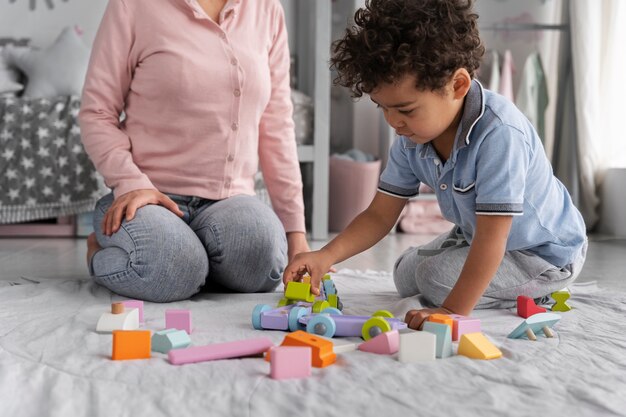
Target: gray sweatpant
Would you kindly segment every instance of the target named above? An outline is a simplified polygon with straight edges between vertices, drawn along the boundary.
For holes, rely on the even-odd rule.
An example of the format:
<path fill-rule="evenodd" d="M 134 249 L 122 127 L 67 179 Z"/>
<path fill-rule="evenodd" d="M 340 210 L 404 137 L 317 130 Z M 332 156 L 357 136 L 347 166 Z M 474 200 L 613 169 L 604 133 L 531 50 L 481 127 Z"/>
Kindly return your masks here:
<path fill-rule="evenodd" d="M 425 301 L 435 306 L 441 306 L 459 277 L 469 251 L 469 245 L 455 227 L 452 231 L 441 235 L 430 243 L 417 247 L 410 247 L 396 261 L 393 274 L 396 287 L 402 298 L 421 294 Z M 573 263 L 562 268 L 556 267 L 540 257 L 527 251 L 507 251 L 493 279 L 475 307 L 476 309 L 497 308 L 510 308 L 515 306 L 517 297 L 523 295 L 536 299 L 544 297 L 569 285 L 578 277 L 585 260 L 587 248 L 586 242 L 580 257 Z"/>

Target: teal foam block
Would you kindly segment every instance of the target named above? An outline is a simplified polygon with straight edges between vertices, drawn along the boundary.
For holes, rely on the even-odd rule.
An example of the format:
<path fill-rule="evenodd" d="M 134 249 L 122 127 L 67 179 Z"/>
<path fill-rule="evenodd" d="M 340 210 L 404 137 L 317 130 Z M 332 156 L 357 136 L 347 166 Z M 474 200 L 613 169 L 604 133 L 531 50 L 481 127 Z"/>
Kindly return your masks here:
<path fill-rule="evenodd" d="M 167 353 L 172 349 L 187 348 L 191 343 L 191 339 L 185 330 L 171 329 L 168 329 L 153 333 L 151 344 L 152 346 L 152 351 Z"/>
<path fill-rule="evenodd" d="M 452 344 L 452 339 L 451 328 L 446 324 L 431 322 L 428 321 L 423 324 L 423 331 L 435 334 L 436 336 L 436 358 L 444 358 L 449 357 L 453 355 Z"/>

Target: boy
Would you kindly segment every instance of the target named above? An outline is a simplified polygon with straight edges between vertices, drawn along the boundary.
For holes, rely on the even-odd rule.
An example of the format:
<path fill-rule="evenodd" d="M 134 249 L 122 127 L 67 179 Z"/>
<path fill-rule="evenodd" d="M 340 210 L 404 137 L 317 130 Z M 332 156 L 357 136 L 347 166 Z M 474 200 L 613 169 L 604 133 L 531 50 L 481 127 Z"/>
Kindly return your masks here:
<path fill-rule="evenodd" d="M 506 99 L 486 90 L 473 78 L 484 52 L 470 0 L 370 0 L 355 15 L 355 24 L 334 46 L 333 66 L 338 72 L 337 83 L 350 88 L 356 98 L 366 94 L 382 109 L 386 120 L 399 136 L 392 146 L 388 163 L 380 178 L 379 189 L 370 206 L 339 235 L 321 250 L 298 255 L 286 268 L 282 281 L 298 280 L 306 271 L 310 274 L 315 291 L 322 275 L 329 267 L 369 248 L 385 236 L 395 224 L 408 198 L 417 195 L 420 182 L 434 189 L 444 217 L 457 225 L 452 231 L 419 248 L 410 248 L 401 255 L 394 266 L 394 281 L 400 295 L 406 297 L 420 294 L 436 307 L 409 311 L 405 319 L 411 328 L 418 329 L 429 315 L 436 313 L 469 315 L 474 308 L 512 308 L 519 294 L 539 298 L 566 286 L 575 280 L 584 262 L 587 247 L 584 223 L 565 188 L 554 176 L 536 132 L 528 120 Z"/>

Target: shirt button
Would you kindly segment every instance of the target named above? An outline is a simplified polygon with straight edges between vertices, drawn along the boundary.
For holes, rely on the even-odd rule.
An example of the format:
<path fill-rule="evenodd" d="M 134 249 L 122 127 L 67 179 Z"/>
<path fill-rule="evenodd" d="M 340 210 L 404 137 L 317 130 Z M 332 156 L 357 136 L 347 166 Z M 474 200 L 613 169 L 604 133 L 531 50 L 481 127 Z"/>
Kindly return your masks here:
<path fill-rule="evenodd" d="M 241 93 L 240 89 L 235 89 L 233 93 L 235 97 L 239 97 L 241 94 Z"/>
<path fill-rule="evenodd" d="M 443 183 L 445 184 L 441 184 L 440 186 L 440 189 L 444 191 L 447 190 L 448 186 L 447 188 L 447 184 Z"/>
<path fill-rule="evenodd" d="M 231 162 L 234 160 L 234 156 L 232 155 L 228 155 L 227 160 Z"/>
<path fill-rule="evenodd" d="M 237 59 L 233 58 L 231 60 L 231 64 L 233 65 L 237 65 L 238 62 Z"/>
<path fill-rule="evenodd" d="M 222 33 L 220 36 L 220 37 L 222 40 L 226 40 L 227 39 L 226 35 Z"/>
<path fill-rule="evenodd" d="M 231 184 L 231 182 L 227 180 L 224 185 L 225 185 L 226 188 L 229 188 Z"/>
<path fill-rule="evenodd" d="M 231 128 L 234 132 L 235 131 L 238 129 L 238 124 L 236 123 L 232 123 Z"/>

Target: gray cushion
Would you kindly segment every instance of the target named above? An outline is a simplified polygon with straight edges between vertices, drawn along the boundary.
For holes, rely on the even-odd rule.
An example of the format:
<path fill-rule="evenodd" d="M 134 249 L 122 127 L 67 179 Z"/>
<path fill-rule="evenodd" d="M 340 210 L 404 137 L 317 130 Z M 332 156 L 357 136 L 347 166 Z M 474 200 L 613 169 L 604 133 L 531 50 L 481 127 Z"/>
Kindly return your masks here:
<path fill-rule="evenodd" d="M 9 93 L 14 93 L 23 89 L 23 85 L 19 83 L 19 72 L 13 68 L 9 66 L 5 59 L 3 58 L 2 53 L 3 47 L 0 47 L 0 96 Z"/>
<path fill-rule="evenodd" d="M 2 53 L 10 64 L 14 65 L 27 75 L 27 82 L 24 96 L 36 98 L 51 98 L 61 95 L 80 95 L 82 88 L 88 64 L 90 51 L 73 27 L 65 28 L 52 45 L 45 49 L 39 50 L 19 48 L 9 45 Z"/>

